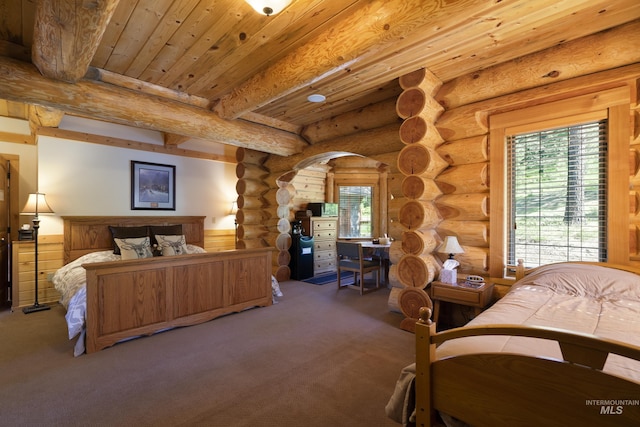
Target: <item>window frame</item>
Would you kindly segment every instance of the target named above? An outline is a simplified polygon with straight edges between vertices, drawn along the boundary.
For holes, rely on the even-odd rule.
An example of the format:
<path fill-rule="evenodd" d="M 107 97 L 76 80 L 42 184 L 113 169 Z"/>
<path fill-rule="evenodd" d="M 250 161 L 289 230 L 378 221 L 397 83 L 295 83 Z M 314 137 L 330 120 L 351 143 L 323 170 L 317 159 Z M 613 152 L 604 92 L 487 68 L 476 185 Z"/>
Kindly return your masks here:
<path fill-rule="evenodd" d="M 381 231 L 381 194 L 380 181 L 384 175 L 376 172 L 375 174 L 362 174 L 358 177 L 354 177 L 350 174 L 344 173 L 334 173 L 333 192 L 336 203 L 339 203 L 339 187 L 344 186 L 359 186 L 372 188 L 372 206 L 371 211 L 372 215 L 371 232 L 373 238 L 380 235 Z M 344 240 L 358 240 L 352 237 Z M 359 240 L 367 240 L 364 237 Z"/>
<path fill-rule="evenodd" d="M 374 185 L 366 185 L 362 184 L 354 185 L 346 185 L 342 184 L 337 186 L 337 198 L 339 209 L 339 219 L 344 219 L 341 215 L 341 211 L 340 207 L 342 202 L 341 191 L 342 188 L 366 188 L 370 189 L 371 198 L 370 215 L 369 227 L 371 234 L 370 236 L 345 236 L 341 234 L 343 229 L 342 224 L 342 220 L 338 230 L 338 238 L 341 239 L 347 240 L 370 239 L 374 238 L 375 222 L 374 199 L 374 195 L 376 191 Z"/>
<path fill-rule="evenodd" d="M 629 116 L 630 89 L 625 86 L 502 113 L 489 115 L 490 161 L 490 258 L 489 275 L 494 278 L 502 278 L 508 276 L 506 262 L 508 250 L 507 233 L 508 220 L 507 197 L 507 135 L 529 129 L 536 130 L 574 124 L 577 117 L 605 116 L 609 122 L 608 133 L 607 173 L 608 177 L 607 190 L 608 201 L 607 212 L 607 261 L 611 263 L 627 264 L 629 260 L 629 219 L 628 210 L 630 121 Z"/>

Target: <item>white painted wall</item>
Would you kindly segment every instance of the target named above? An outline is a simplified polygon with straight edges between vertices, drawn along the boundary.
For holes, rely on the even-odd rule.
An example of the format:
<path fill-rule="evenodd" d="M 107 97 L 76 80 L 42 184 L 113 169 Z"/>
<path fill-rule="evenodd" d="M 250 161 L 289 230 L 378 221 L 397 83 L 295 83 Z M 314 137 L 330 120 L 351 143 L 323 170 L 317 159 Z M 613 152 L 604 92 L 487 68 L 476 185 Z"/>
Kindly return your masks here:
<path fill-rule="evenodd" d="M 45 193 L 55 215 L 41 217 L 40 235 L 63 234 L 62 216 L 73 215 L 201 215 L 206 216 L 204 229 L 232 229 L 234 217 L 229 214 L 232 202 L 238 197 L 235 190 L 236 178 L 234 164 L 126 149 L 102 145 L 40 136 L 37 147 L 21 144 L 0 142 L 0 152 L 20 155 L 20 194 L 21 204 L 25 203 L 28 193 L 36 190 Z M 131 187 L 130 164 L 132 160 L 172 165 L 176 166 L 176 211 L 131 210 Z M 130 136 L 137 134 L 135 140 L 140 140 L 139 130 L 132 130 L 131 134 L 126 133 L 126 127 L 114 125 L 111 135 L 120 138 L 135 139 Z M 161 140 L 161 136 L 144 130 L 146 143 L 155 138 Z M 0 121 L 0 129 L 7 132 L 23 133 L 15 129 L 11 130 Z M 31 222 L 28 218 L 21 218 L 21 222 Z M 104 123 L 99 126 L 110 127 Z M 99 133 L 109 132 L 101 129 Z"/>

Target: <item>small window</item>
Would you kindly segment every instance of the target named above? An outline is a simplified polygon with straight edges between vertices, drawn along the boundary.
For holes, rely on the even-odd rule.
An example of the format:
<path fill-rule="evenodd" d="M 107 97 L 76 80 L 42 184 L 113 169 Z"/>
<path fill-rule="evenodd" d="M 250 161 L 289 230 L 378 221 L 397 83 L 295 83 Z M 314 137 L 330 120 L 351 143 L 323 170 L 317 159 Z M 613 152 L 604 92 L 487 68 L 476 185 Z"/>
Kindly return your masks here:
<path fill-rule="evenodd" d="M 339 221 L 340 227 L 339 238 L 372 238 L 372 193 L 373 187 L 369 186 L 339 186 Z"/>
<path fill-rule="evenodd" d="M 606 119 L 572 126 L 507 136 L 509 214 L 508 223 L 508 263 L 514 266 L 519 258 L 524 259 L 528 267 L 563 261 L 605 261 L 607 257 L 606 212 L 607 169 L 606 165 L 607 139 Z"/>

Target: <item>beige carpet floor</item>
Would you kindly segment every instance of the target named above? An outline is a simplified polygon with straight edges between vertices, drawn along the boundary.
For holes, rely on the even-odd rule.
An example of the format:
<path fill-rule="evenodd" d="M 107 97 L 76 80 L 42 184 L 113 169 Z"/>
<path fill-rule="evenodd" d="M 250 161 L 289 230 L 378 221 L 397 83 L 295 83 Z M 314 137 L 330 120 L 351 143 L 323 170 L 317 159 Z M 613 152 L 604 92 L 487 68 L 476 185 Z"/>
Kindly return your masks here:
<path fill-rule="evenodd" d="M 195 326 L 177 329 L 123 343 L 97 353 L 73 358 L 73 343 L 67 339 L 63 308 L 58 305 L 47 311 L 26 315 L 21 312 L 0 311 L 0 424 L 15 426 L 319 426 L 398 426 L 384 414 L 384 407 L 392 392 L 400 370 L 414 359 L 414 336 L 398 328 L 403 316 L 389 311 L 387 304 L 389 291 L 385 289 L 363 296 L 354 290 L 346 289 L 336 292 L 335 283 L 321 286 L 295 281 L 281 283 L 284 295 L 274 306 L 253 309 Z"/>

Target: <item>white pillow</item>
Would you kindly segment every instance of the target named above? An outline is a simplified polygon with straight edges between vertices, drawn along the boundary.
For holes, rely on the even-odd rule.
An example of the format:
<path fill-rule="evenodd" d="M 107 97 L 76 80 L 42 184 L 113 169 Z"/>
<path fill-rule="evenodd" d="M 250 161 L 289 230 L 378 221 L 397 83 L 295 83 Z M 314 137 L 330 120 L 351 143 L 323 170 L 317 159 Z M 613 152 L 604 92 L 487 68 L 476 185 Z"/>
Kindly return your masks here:
<path fill-rule="evenodd" d="M 134 259 L 149 258 L 153 257 L 149 237 L 142 237 L 140 238 L 126 238 L 122 239 L 116 238 L 114 239 L 120 250 L 122 260 Z"/>
<path fill-rule="evenodd" d="M 186 254 L 188 253 L 185 236 L 183 235 L 155 235 L 156 239 L 163 256 L 169 256 Z"/>

